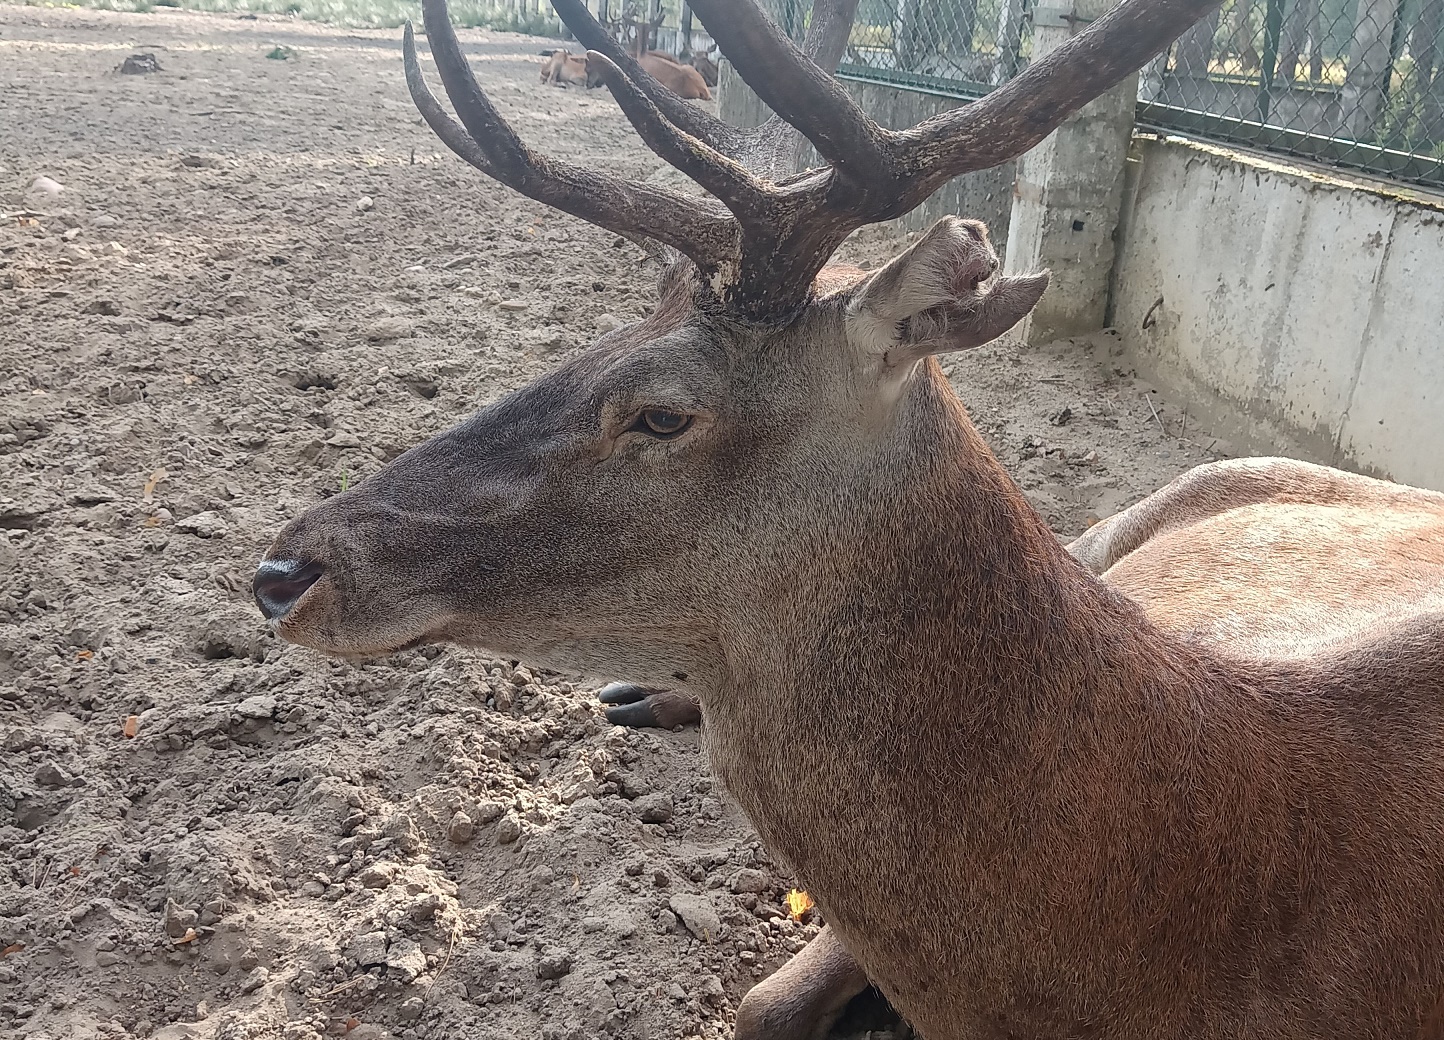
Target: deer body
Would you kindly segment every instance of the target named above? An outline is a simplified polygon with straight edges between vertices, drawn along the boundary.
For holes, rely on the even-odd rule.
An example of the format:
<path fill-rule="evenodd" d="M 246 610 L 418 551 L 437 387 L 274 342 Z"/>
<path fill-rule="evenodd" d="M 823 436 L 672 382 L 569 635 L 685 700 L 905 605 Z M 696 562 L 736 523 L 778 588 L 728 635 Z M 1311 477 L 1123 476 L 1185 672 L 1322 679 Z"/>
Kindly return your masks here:
<path fill-rule="evenodd" d="M 803 590 L 771 620 L 789 639 L 767 653 L 766 623 L 747 637 L 751 667 L 733 686 L 701 693 L 708 750 L 717 771 L 772 848 L 788 859 L 850 952 L 924 1037 L 1417 1037 L 1444 988 L 1444 615 L 1419 615 L 1408 629 L 1307 662 L 1241 661 L 1163 633 L 1133 604 L 1084 572 L 1053 539 L 959 414 L 930 429 L 940 457 L 858 527 L 850 576 L 827 587 L 787 574 L 777 588 Z"/>
<path fill-rule="evenodd" d="M 1388 530 L 1374 557 L 1408 580 L 1377 594 L 1365 625 L 1335 601 L 1332 633 L 1306 649 L 1267 653 L 1304 620 L 1283 610 L 1278 625 L 1207 629 L 1204 618 L 1269 607 L 1245 586 L 1268 568 L 1248 559 L 1251 531 L 1284 545 L 1257 502 L 1199 511 L 1188 487 L 1139 505 L 1077 548 L 1104 581 L 1062 548 L 979 438 L 933 358 L 997 338 L 1037 304 L 1047 275 L 1003 276 L 981 224 L 947 218 L 877 272 L 823 270 L 832 250 L 858 226 L 904 213 L 956 175 L 1015 157 L 1206 14 L 1213 0 L 1139 0 L 1119 6 L 988 97 L 900 132 L 878 127 L 832 79 L 857 0 L 815 0 L 804 55 L 748 0 L 693 0 L 710 34 L 777 116 L 752 131 L 729 127 L 665 88 L 575 1 L 553 0 L 629 119 L 652 148 L 704 188 L 704 198 L 535 155 L 476 85 L 440 0 L 423 0 L 429 43 L 460 124 L 426 86 L 409 25 L 405 40 L 407 83 L 427 124 L 472 166 L 541 202 L 670 247 L 656 311 L 290 522 L 254 576 L 255 600 L 283 637 L 333 653 L 372 654 L 438 641 L 480 646 L 562 670 L 629 677 L 701 700 L 711 763 L 772 850 L 790 863 L 855 961 L 928 1040 L 1444 1037 L 1444 623 L 1433 582 L 1442 544 L 1428 493 L 1366 494 L 1344 510 L 1321 500 L 1278 503 L 1321 530 Z M 1149 613 L 1108 583 L 1171 581 L 1169 566 L 1201 589 L 1201 608 Z M 1210 584 L 1181 533 L 1190 507 L 1195 540 L 1246 580 Z M 846 987 L 859 979 L 835 943 L 798 962 Z M 800 142 L 790 123 L 830 165 L 791 176 L 786 161 Z M 1287 550 L 1307 559 L 1307 528 Z"/>
<path fill-rule="evenodd" d="M 690 100 L 712 100 L 712 95 L 702 73 L 692 65 L 682 63 L 669 55 L 649 50 L 637 59 L 640 66 L 660 83 L 679 97 Z M 594 75 L 591 86 L 601 86 L 603 81 Z"/>
<path fill-rule="evenodd" d="M 560 85 L 566 84 L 587 85 L 588 81 L 586 62 L 584 58 L 572 55 L 564 50 L 555 50 L 548 57 L 541 70 L 541 82 L 545 84 Z"/>

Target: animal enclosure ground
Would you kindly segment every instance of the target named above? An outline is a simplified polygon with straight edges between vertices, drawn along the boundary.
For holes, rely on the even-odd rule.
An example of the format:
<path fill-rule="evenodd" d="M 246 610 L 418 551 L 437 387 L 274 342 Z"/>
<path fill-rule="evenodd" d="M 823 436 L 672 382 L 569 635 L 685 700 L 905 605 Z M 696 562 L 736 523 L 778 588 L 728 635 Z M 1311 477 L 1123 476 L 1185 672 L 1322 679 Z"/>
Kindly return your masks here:
<path fill-rule="evenodd" d="M 0 1032 L 21 1037 L 366 1037 L 721 1038 L 744 991 L 800 948 L 818 925 L 787 919 L 784 877 L 706 771 L 696 733 L 625 732 L 605 726 L 593 697 L 597 678 L 544 674 L 474 651 L 432 648 L 370 663 L 342 663 L 272 640 L 248 598 L 250 570 L 282 522 L 647 309 L 655 274 L 633 245 L 508 193 L 446 154 L 415 113 L 403 84 L 398 32 L 347 31 L 280 19 L 0 7 L 0 912 Z M 1205 458 L 1209 441 L 1170 404 L 1129 377 L 1108 335 L 1035 351 L 997 344 L 948 362 L 952 376 L 989 440 L 1058 532 L 1069 537 Z M 539 86 L 539 38 L 469 31 L 462 38 L 498 103 L 533 144 L 639 177 L 656 169 L 607 94 Z M 899 244 L 875 229 L 847 244 L 848 258 L 878 264 Z M 122 76 L 115 69 L 132 53 L 154 53 L 161 72 Z"/>

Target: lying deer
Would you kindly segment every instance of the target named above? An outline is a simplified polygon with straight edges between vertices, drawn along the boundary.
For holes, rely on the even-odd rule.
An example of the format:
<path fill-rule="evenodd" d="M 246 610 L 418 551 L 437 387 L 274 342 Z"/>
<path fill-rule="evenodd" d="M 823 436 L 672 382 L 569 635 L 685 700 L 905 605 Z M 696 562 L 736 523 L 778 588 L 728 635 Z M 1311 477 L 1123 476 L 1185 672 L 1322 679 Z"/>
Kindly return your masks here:
<path fill-rule="evenodd" d="M 567 51 L 558 49 L 551 52 L 541 69 L 541 83 L 559 85 L 568 84 L 589 86 L 586 59 L 571 54 Z"/>
<path fill-rule="evenodd" d="M 815 0 L 803 54 L 748 0 L 692 0 L 731 64 L 778 117 L 740 131 L 670 94 L 592 20 L 579 0 L 554 2 L 645 142 L 711 193 L 706 198 L 535 155 L 504 122 L 472 76 L 440 0 L 423 0 L 428 39 L 459 124 L 425 86 L 409 27 L 405 43 L 408 86 L 427 124 L 468 163 L 526 195 L 616 232 L 654 239 L 673 250 L 653 313 L 287 524 L 256 571 L 255 598 L 282 637 L 332 653 L 377 654 L 437 641 L 483 646 L 559 669 L 631 677 L 700 698 L 711 765 L 774 852 L 813 894 L 829 923 L 828 937 L 925 1037 L 1134 1038 L 1440 1037 L 1444 1024 L 1444 614 L 1432 600 L 1399 599 L 1368 622 L 1305 655 L 1255 652 L 1164 627 L 1063 549 L 973 428 L 934 357 L 1002 335 L 1038 301 L 1047 275 L 1001 277 L 981 225 L 948 218 L 875 273 L 822 270 L 852 229 L 907 213 L 953 177 L 1013 158 L 1155 54 L 1211 8 L 1212 0 L 1127 0 L 985 99 L 899 131 L 880 128 L 831 79 L 857 0 Z M 1394 530 L 1410 553 L 1389 566 L 1428 577 L 1431 539 L 1404 537 L 1419 510 L 1320 505 L 1316 523 Z M 790 175 L 799 143 L 790 123 L 830 165 Z M 792 978 L 810 978 L 829 948 L 813 943 Z"/>
<path fill-rule="evenodd" d="M 701 73 L 691 65 L 682 63 L 675 58 L 662 52 L 648 51 L 636 59 L 640 67 L 667 89 L 680 98 L 694 100 L 712 100 L 712 95 Z M 606 84 L 605 73 L 595 69 L 587 81 L 589 87 L 597 87 Z"/>

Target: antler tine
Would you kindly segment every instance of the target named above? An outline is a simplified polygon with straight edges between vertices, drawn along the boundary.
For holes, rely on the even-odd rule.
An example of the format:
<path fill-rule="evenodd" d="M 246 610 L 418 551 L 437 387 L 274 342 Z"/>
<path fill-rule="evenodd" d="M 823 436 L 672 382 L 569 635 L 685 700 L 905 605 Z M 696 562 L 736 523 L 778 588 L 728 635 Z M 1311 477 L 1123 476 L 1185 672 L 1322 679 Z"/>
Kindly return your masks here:
<path fill-rule="evenodd" d="M 587 57 L 589 68 L 595 65 L 626 116 L 651 150 L 719 199 L 739 217 L 756 211 L 764 203 L 768 188 L 743 166 L 672 124 L 637 85 L 608 57 L 596 51 L 589 51 Z"/>
<path fill-rule="evenodd" d="M 425 81 L 418 58 L 412 25 L 409 20 L 404 24 L 403 53 L 406 82 L 412 98 L 423 118 L 444 144 L 464 160 L 495 179 L 501 179 L 499 173 L 486 154 L 461 125 L 448 115 Z"/>
<path fill-rule="evenodd" d="M 601 53 L 620 68 L 626 75 L 666 117 L 669 121 L 689 135 L 736 159 L 745 136 L 744 132 L 684 100 L 659 82 L 600 25 L 587 9 L 583 0 L 551 0 L 553 8 L 581 44 L 589 50 Z"/>
<path fill-rule="evenodd" d="M 643 235 L 669 245 L 691 258 L 705 272 L 713 272 L 737 254 L 738 227 L 715 203 L 661 186 L 619 179 L 533 154 L 503 119 L 475 81 L 449 20 L 445 0 L 423 0 L 423 14 L 437 69 L 471 143 L 467 145 L 424 83 L 409 22 L 405 36 L 408 85 L 424 118 L 452 150 L 495 179 L 533 199 L 628 237 Z"/>
<path fill-rule="evenodd" d="M 888 180 L 892 158 L 884 149 L 884 131 L 862 111 L 833 77 L 808 58 L 789 40 L 752 0 L 694 0 L 692 7 L 742 78 L 777 115 L 801 132 L 840 174 L 863 183 Z M 818 30 L 818 39 L 826 43 L 827 30 L 836 23 L 831 17 Z M 855 10 L 857 0 L 844 0 L 836 6 Z"/>
<path fill-rule="evenodd" d="M 810 19 L 802 53 L 824 72 L 830 75 L 834 73 L 846 48 L 860 0 L 814 0 Z"/>
<path fill-rule="evenodd" d="M 889 133 L 899 164 L 908 171 L 909 181 L 899 213 L 912 209 L 954 176 L 1002 164 L 1034 147 L 1071 114 L 1148 62 L 1202 17 L 1221 3 L 1217 0 L 1126 0 L 1060 47 L 1032 64 L 1020 75 L 973 104 L 932 117 L 906 131 Z"/>

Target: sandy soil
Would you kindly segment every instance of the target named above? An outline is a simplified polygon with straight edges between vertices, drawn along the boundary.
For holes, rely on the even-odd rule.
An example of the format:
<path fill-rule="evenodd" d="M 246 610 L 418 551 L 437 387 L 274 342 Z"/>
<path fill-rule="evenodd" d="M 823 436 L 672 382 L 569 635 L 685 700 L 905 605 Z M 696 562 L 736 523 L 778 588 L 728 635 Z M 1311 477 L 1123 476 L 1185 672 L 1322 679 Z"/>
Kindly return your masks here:
<path fill-rule="evenodd" d="M 274 642 L 248 599 L 249 570 L 286 519 L 647 308 L 654 274 L 635 247 L 496 188 L 444 153 L 413 111 L 402 80 L 398 32 L 349 32 L 282 20 L 0 7 L 0 745 L 0 1033 L 25 1037 L 428 1037 L 723 1038 L 740 995 L 816 933 L 817 921 L 791 922 L 781 904 L 789 884 L 708 776 L 695 733 L 624 732 L 605 726 L 591 696 L 598 679 L 540 673 L 478 652 L 432 649 L 355 667 Z M 951 373 L 987 436 L 1059 533 L 1071 535 L 1209 456 L 1210 440 L 1162 397 L 1132 379 L 1107 335 L 1030 352 L 999 344 L 955 360 Z M 641 177 L 656 169 L 606 95 L 538 86 L 538 39 L 473 31 L 463 35 L 498 103 L 534 143 Z M 879 263 L 898 245 L 874 230 L 846 246 L 850 258 Z M 155 54 L 162 72 L 121 76 L 115 67 L 141 50 Z M 58 195 L 32 188 L 39 176 L 61 185 Z"/>

